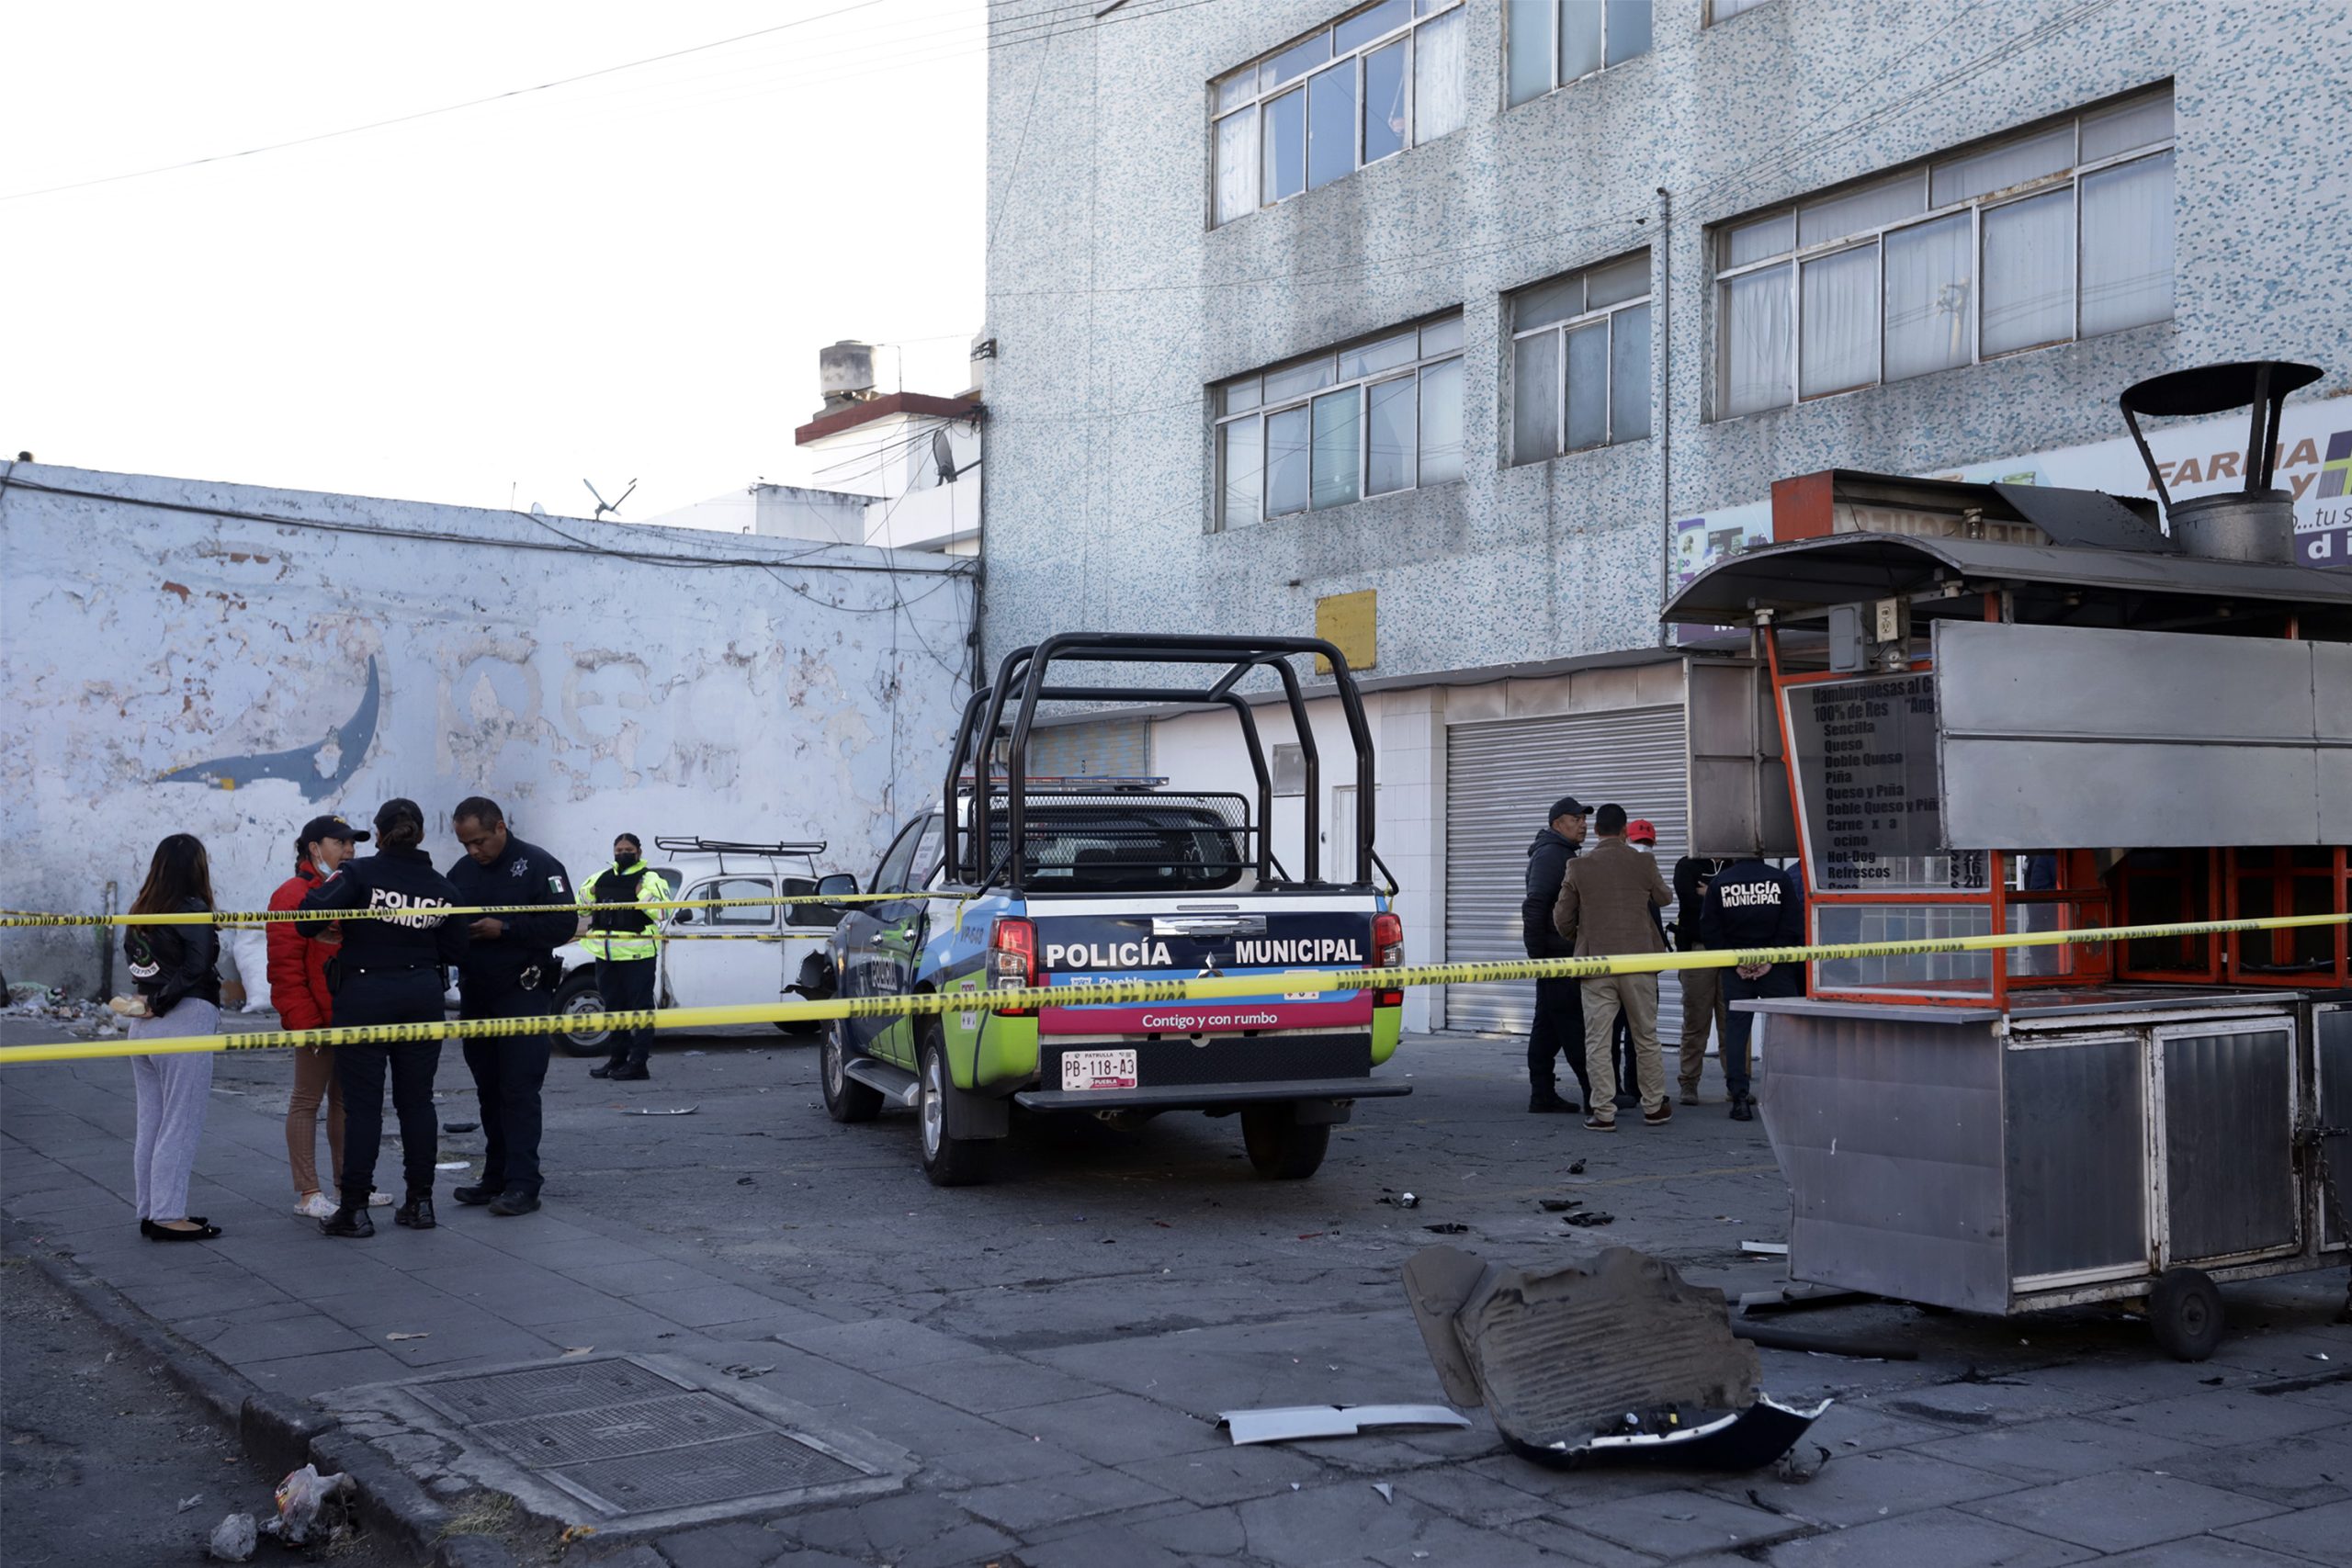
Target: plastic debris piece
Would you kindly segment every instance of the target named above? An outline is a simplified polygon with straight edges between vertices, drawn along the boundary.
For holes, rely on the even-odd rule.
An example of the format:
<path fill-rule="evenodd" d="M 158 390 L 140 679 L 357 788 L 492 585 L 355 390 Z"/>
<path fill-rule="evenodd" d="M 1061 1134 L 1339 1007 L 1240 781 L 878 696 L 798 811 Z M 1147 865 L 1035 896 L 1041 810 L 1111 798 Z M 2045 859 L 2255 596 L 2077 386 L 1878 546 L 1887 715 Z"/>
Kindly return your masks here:
<path fill-rule="evenodd" d="M 313 1464 L 307 1464 L 288 1474 L 276 1490 L 282 1540 L 291 1545 L 304 1545 L 315 1535 L 322 1539 L 343 1521 L 346 1500 L 356 1485 L 347 1472 L 322 1478 Z"/>
<path fill-rule="evenodd" d="M 1443 1222 L 1426 1224 L 1423 1228 L 1434 1234 L 1447 1235 L 1456 1235 L 1465 1234 L 1471 1229 L 1466 1224 L 1456 1222 Z"/>
<path fill-rule="evenodd" d="M 175 1512 L 186 1513 L 202 1502 L 202 1494 L 199 1493 L 179 1500 Z"/>
<path fill-rule="evenodd" d="M 1393 1504 L 1393 1484 L 1385 1482 L 1372 1483 L 1372 1489 L 1380 1495 L 1384 1502 Z"/>
<path fill-rule="evenodd" d="M 1789 1244 L 1750 1240 L 1743 1240 L 1739 1249 L 1745 1254 L 1764 1257 L 1787 1257 L 1789 1253 Z"/>
<path fill-rule="evenodd" d="M 1374 1427 L 1469 1427 L 1473 1423 L 1449 1406 L 1430 1404 L 1385 1404 L 1350 1406 L 1319 1405 L 1220 1412 L 1219 1424 L 1228 1430 L 1236 1446 L 1310 1438 L 1354 1436 Z"/>
<path fill-rule="evenodd" d="M 1582 1201 L 1574 1199 L 1539 1199 L 1538 1203 L 1540 1208 L 1548 1213 L 1565 1213 L 1571 1210 L 1582 1207 Z"/>
<path fill-rule="evenodd" d="M 1564 1224 L 1574 1226 L 1592 1226 L 1606 1225 L 1613 1223 L 1613 1213 L 1598 1211 L 1583 1211 L 1563 1215 Z"/>
<path fill-rule="evenodd" d="M 385 1337 L 388 1341 L 398 1342 L 424 1339 L 431 1337 L 428 1332 L 390 1332 Z"/>
<path fill-rule="evenodd" d="M 1575 1175 L 1584 1174 L 1587 1168 L 1587 1162 L 1583 1159 L 1577 1159 L 1568 1168 L 1568 1174 Z"/>
<path fill-rule="evenodd" d="M 452 1161 L 437 1162 L 434 1168 L 437 1170 L 447 1171 L 455 1170 L 467 1170 L 470 1168 L 469 1161 Z"/>
<path fill-rule="evenodd" d="M 208 1544 L 208 1554 L 215 1560 L 235 1562 L 249 1561 L 257 1546 L 258 1534 L 254 1517 L 249 1514 L 232 1513 L 211 1533 Z"/>
<path fill-rule="evenodd" d="M 696 1113 L 699 1105 L 691 1105 L 686 1107 L 671 1109 L 650 1108 L 623 1108 L 619 1113 L 640 1116 L 682 1116 Z"/>

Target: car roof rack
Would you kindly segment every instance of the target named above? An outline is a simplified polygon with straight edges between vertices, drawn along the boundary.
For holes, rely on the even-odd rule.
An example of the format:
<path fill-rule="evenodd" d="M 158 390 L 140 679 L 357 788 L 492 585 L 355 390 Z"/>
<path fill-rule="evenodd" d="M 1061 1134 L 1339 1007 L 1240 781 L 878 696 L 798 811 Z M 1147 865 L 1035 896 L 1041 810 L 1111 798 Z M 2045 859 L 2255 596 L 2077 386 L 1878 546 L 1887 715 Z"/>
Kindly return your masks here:
<path fill-rule="evenodd" d="M 828 847 L 826 841 L 762 842 L 695 837 L 656 835 L 657 848 L 673 852 L 698 852 L 711 853 L 735 853 L 755 855 L 811 856 L 823 853 Z"/>

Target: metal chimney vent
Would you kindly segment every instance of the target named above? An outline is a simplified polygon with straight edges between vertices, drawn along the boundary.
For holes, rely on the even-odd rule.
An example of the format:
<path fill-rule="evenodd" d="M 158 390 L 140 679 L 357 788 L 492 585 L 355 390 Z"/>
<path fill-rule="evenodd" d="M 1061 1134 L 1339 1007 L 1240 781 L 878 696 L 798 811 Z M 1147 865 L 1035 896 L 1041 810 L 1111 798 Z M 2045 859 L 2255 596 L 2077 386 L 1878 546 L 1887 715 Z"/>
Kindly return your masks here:
<path fill-rule="evenodd" d="M 2285 396 L 2321 378 L 2323 371 L 2316 367 L 2287 361 L 2252 361 L 2185 369 L 2143 380 L 2128 389 L 2120 399 L 2125 419 L 2165 507 L 2173 538 L 2185 553 L 2214 558 L 2281 564 L 2294 562 L 2292 496 L 2271 486 L 2277 463 L 2279 422 Z M 2216 415 L 2241 407 L 2252 408 L 2243 491 L 2177 500 L 2171 497 L 2137 417 L 2194 417 Z"/>

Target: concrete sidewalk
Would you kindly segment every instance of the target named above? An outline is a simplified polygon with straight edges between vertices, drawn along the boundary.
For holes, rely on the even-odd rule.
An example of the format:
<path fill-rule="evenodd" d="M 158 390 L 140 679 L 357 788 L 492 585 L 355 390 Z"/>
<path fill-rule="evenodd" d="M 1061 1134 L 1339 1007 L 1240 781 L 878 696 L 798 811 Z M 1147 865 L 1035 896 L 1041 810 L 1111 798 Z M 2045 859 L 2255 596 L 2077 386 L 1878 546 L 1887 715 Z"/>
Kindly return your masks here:
<path fill-rule="evenodd" d="M 931 1194 L 906 1169 L 903 1128 L 836 1128 L 811 1110 L 814 1055 L 763 1040 L 765 1055 L 718 1039 L 700 1061 L 670 1045 L 639 1108 L 699 1104 L 695 1117 L 642 1120 L 560 1057 L 550 1081 L 549 1208 L 508 1221 L 440 1199 L 441 1228 L 331 1244 L 292 1218 L 281 1131 L 283 1063 L 264 1055 L 222 1064 L 192 1202 L 227 1233 L 194 1247 L 143 1242 L 124 1198 L 133 1103 L 119 1063 L 0 1068 L 0 1200 L 10 1247 L 112 1293 L 265 1393 L 306 1404 L 418 1483 L 415 1506 L 458 1516 L 502 1473 L 422 1414 L 413 1379 L 624 1354 L 909 1460 L 858 1496 L 834 1496 L 754 1518 L 591 1536 L 564 1557 L 631 1565 L 1070 1563 L 1756 1563 L 2337 1562 L 2352 1516 L 2352 1333 L 2329 1325 L 2342 1276 L 2311 1276 L 2231 1293 L 2235 1334 L 2211 1363 L 2174 1364 L 2102 1314 L 2020 1321 L 1928 1319 L 1920 1362 L 1884 1364 L 1765 1352 L 1766 1386 L 1780 1396 L 1839 1395 L 1800 1454 L 1820 1470 L 1810 1481 L 1644 1472 L 1553 1472 L 1508 1456 L 1481 1412 L 1472 1430 L 1236 1450 L 1212 1423 L 1222 1407 L 1442 1398 L 1404 1304 L 1395 1266 L 1431 1236 L 1374 1197 L 1373 1169 L 1443 1168 L 1475 1231 L 1463 1244 L 1535 1264 L 1544 1252 L 1619 1241 L 1670 1256 L 1691 1278 L 1734 1289 L 1764 1283 L 1770 1266 L 1736 1262 L 1739 1235 L 1780 1235 L 1754 1127 L 1684 1112 L 1673 1128 L 1575 1143 L 1564 1118 L 1497 1120 L 1492 1095 L 1512 1081 L 1484 1047 L 1417 1041 L 1413 1115 L 1360 1122 L 1317 1181 L 1293 1188 L 1233 1179 L 1218 1127 L 1170 1131 L 1132 1156 L 1049 1146 L 1024 1184 Z M 1600 1187 L 1621 1221 L 1611 1231 L 1539 1237 L 1521 1142 L 1539 1134 L 1548 1148 L 1614 1162 Z M 655 1152 L 624 1175 L 575 1168 L 595 1138 Z M 472 1120 L 469 1087 L 453 1051 L 442 1069 L 444 1122 Z M 518 1514 L 502 1527 L 517 1556 L 545 1550 L 555 1527 Z M 445 1134 L 444 1160 L 477 1150 L 475 1134 Z M 1872 1324 L 1920 1321 L 1887 1307 Z"/>

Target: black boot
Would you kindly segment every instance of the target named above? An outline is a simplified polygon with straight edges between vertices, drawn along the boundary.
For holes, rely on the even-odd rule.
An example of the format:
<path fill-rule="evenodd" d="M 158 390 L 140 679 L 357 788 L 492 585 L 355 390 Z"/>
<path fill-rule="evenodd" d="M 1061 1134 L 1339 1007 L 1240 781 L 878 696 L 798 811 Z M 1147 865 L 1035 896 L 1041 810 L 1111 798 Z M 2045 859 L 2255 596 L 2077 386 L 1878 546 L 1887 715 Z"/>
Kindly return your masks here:
<path fill-rule="evenodd" d="M 346 1205 L 339 1208 L 334 1214 L 320 1221 L 320 1230 L 324 1236 L 342 1238 L 366 1238 L 373 1236 L 376 1230 L 365 1205 L 355 1209 Z"/>
<path fill-rule="evenodd" d="M 483 1184 L 459 1186 L 453 1189 L 452 1195 L 460 1204 L 480 1205 L 490 1203 L 499 1197 L 504 1190 L 503 1185 Z"/>
<path fill-rule="evenodd" d="M 650 1079 L 650 1071 L 643 1061 L 634 1061 L 612 1070 L 605 1076 L 612 1081 L 639 1081 Z"/>
<path fill-rule="evenodd" d="M 608 1062 L 589 1069 L 589 1077 L 599 1079 L 607 1078 L 615 1075 L 619 1069 L 621 1063 Z"/>
<path fill-rule="evenodd" d="M 1531 1094 L 1528 1110 L 1532 1113 L 1573 1113 L 1581 1109 L 1577 1102 L 1565 1100 L 1558 1095 L 1555 1088 L 1547 1085 L 1536 1088 Z"/>
<path fill-rule="evenodd" d="M 406 1202 L 395 1211 L 394 1223 L 400 1226 L 423 1230 L 435 1228 L 436 1224 L 432 1199 L 429 1194 L 411 1195 Z"/>

